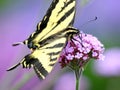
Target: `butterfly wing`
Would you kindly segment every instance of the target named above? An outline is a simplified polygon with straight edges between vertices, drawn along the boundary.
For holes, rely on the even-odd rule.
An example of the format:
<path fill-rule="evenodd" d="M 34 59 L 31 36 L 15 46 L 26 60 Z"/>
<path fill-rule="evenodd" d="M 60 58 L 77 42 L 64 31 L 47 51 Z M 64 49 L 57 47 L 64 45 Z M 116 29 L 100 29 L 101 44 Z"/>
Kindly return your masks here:
<path fill-rule="evenodd" d="M 65 37 L 58 37 L 57 39 L 57 36 L 55 40 L 52 40 L 50 37 L 49 41 L 46 41 L 46 45 L 45 45 L 42 47 L 33 51 L 32 53 L 27 55 L 23 58 L 21 62 L 14 66 L 9 69 L 8 70 L 8 71 L 12 70 L 21 64 L 23 67 L 24 68 L 29 68 L 33 67 L 39 78 L 45 78 L 48 73 L 51 72 L 52 69 L 54 65 L 59 57 L 60 53 L 62 50 L 66 42 L 67 38 Z"/>
<path fill-rule="evenodd" d="M 8 71 L 12 70 L 22 64 L 23 68 L 30 68 L 33 66 L 38 76 L 43 78 L 52 70 L 53 66 L 56 62 L 59 57 L 60 53 L 65 45 L 66 42 L 68 38 L 68 34 L 71 34 L 76 33 L 77 30 L 73 29 L 69 29 L 68 27 L 72 27 L 73 21 L 74 23 L 75 8 L 76 0 L 53 0 L 52 4 L 51 4 L 49 9 L 48 10 L 46 14 L 40 23 L 38 23 L 37 28 L 37 30 L 31 34 L 29 38 L 22 43 L 23 44 L 25 44 L 29 47 L 27 48 L 33 49 L 33 51 L 32 53 L 27 55 L 23 58 L 21 62 L 9 69 L 8 70 Z M 20 43 L 14 44 L 14 46 L 21 44 L 21 41 Z M 37 49 L 36 47 L 37 45 Z"/>
<path fill-rule="evenodd" d="M 75 12 L 75 0 L 53 0 L 53 1 L 50 8 L 48 10 L 46 14 L 38 27 L 40 27 L 37 29 L 41 31 L 39 32 L 43 32 L 37 36 L 40 37 L 35 39 L 36 40 L 42 40 L 52 35 L 56 32 L 58 32 L 63 30 L 67 28 L 67 27 L 72 25 L 73 23 Z"/>
<path fill-rule="evenodd" d="M 52 4 L 51 4 L 49 9 L 47 11 L 46 15 L 45 15 L 40 23 L 38 23 L 37 28 L 37 30 L 31 34 L 29 38 L 22 43 L 26 44 L 29 48 L 34 48 L 35 46 L 40 47 L 40 44 L 37 44 L 41 41 L 51 36 L 52 35 L 53 35 L 58 32 L 62 31 L 67 28 L 69 27 L 67 26 L 72 26 L 72 25 L 74 21 L 75 12 L 76 0 L 53 0 Z"/>
<path fill-rule="evenodd" d="M 66 42 L 67 38 L 64 36 L 66 35 L 62 36 L 63 34 L 58 33 L 60 34 L 58 35 L 54 35 L 54 37 L 52 36 L 48 38 L 42 42 L 41 43 L 45 42 L 43 43 L 47 45 L 44 45 L 40 48 L 35 50 L 30 54 L 26 55 L 21 61 L 21 62 L 14 66 L 9 69 L 8 70 L 8 71 L 12 70 L 18 66 L 21 65 L 24 67 L 22 68 L 29 68 L 33 67 L 39 78 L 45 78 L 48 73 L 51 72 L 52 69 L 54 65 L 59 57 L 60 53 L 62 50 Z"/>
<path fill-rule="evenodd" d="M 54 65 L 57 61 L 59 57 L 62 50 L 66 44 L 69 36 L 72 34 L 73 36 L 73 34 L 77 34 L 78 32 L 79 31 L 73 28 L 69 28 L 67 29 L 62 32 L 60 32 L 52 36 L 51 36 L 45 40 L 41 42 L 41 46 L 42 44 L 43 42 L 43 47 L 42 45 L 41 48 L 35 50 L 30 54 L 26 55 L 22 60 L 21 62 L 14 66 L 9 69 L 8 70 L 8 71 L 12 70 L 20 65 L 22 65 L 24 69 L 25 68 L 29 68 L 33 67 L 39 78 L 44 78 L 46 77 L 48 73 L 50 73 Z"/>
<path fill-rule="evenodd" d="M 66 38 L 65 37 L 61 37 L 61 38 L 55 40 L 51 43 L 50 43 L 43 47 L 39 50 L 35 50 L 33 54 L 32 52 L 33 57 L 34 55 L 36 59 L 37 58 L 38 61 L 34 64 L 34 68 L 35 70 L 38 74 L 38 75 L 43 77 L 44 78 L 47 74 L 47 73 L 51 72 L 52 69 L 54 65 L 59 57 L 60 53 L 62 50 L 65 44 L 66 40 Z M 42 69 L 40 67 L 41 65 Z"/>

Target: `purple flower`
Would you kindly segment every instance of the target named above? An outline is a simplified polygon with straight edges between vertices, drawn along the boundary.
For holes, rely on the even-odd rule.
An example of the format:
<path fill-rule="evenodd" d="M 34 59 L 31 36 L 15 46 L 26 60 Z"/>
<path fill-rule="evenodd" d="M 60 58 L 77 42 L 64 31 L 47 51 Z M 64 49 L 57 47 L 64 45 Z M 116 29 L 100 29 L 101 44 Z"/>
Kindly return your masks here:
<path fill-rule="evenodd" d="M 82 53 L 78 52 L 77 52 L 75 56 L 76 59 L 80 59 L 83 55 Z"/>
<path fill-rule="evenodd" d="M 67 56 L 66 54 L 66 58 L 69 60 L 72 60 L 74 57 L 74 55 L 69 54 Z"/>
<path fill-rule="evenodd" d="M 98 59 L 103 60 L 104 58 L 103 51 L 104 53 L 104 47 L 102 43 L 95 37 L 89 34 L 86 34 L 82 32 L 80 34 L 75 36 L 69 41 L 68 42 L 66 46 L 63 50 L 60 56 L 59 61 L 62 67 L 64 67 L 71 62 L 75 63 L 76 61 L 78 65 L 79 63 L 79 67 L 81 67 L 92 58 L 94 59 Z"/>

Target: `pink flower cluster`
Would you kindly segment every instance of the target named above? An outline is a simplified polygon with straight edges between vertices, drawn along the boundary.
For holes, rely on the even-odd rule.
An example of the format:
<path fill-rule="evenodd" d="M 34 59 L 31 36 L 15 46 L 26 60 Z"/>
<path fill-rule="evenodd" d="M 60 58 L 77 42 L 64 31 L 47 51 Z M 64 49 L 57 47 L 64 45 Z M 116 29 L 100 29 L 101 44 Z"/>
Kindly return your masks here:
<path fill-rule="evenodd" d="M 60 56 L 59 61 L 62 67 L 64 67 L 71 62 L 77 62 L 75 61 L 79 62 L 79 66 L 81 67 L 92 58 L 96 59 L 100 59 L 103 60 L 104 58 L 103 51 L 104 53 L 104 47 L 102 43 L 95 37 L 89 34 L 86 34 L 82 32 L 80 34 L 75 36 L 69 41 L 68 42 L 66 46 L 63 50 Z"/>

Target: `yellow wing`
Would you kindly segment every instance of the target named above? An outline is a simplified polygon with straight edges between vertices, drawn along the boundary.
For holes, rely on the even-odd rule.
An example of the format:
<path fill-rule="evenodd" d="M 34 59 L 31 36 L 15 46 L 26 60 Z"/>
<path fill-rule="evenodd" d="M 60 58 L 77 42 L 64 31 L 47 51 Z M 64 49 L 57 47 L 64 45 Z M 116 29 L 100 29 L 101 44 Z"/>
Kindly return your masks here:
<path fill-rule="evenodd" d="M 71 38 L 71 35 L 76 34 L 79 32 L 79 31 L 73 28 L 67 28 L 67 29 L 52 36 L 51 36 L 44 41 L 44 45 L 40 48 L 35 50 L 30 54 L 26 55 L 22 60 L 21 62 L 9 69 L 8 70 L 8 71 L 12 70 L 18 66 L 21 65 L 24 67 L 22 68 L 31 68 L 33 66 L 39 78 L 44 78 L 46 77 L 48 73 L 50 73 L 54 65 L 57 61 L 60 55 L 60 53 L 66 44 L 68 37 Z"/>
<path fill-rule="evenodd" d="M 38 34 L 37 38 L 34 38 L 35 41 L 38 41 L 43 40 L 48 37 L 55 33 L 56 32 L 57 32 L 61 31 L 65 29 L 69 26 L 73 24 L 74 17 L 75 13 L 75 0 L 54 0 L 52 4 L 51 5 L 51 6 L 47 13 L 44 17 L 42 21 L 38 27 L 39 27 L 38 30 L 40 29 L 41 33 L 39 34 Z M 43 28 L 41 27 L 46 26 Z"/>
<path fill-rule="evenodd" d="M 27 55 L 23 58 L 21 62 L 9 69 L 8 70 L 8 71 L 12 70 L 18 66 L 21 65 L 24 67 L 22 68 L 30 68 L 33 66 L 34 69 L 38 76 L 44 78 L 52 70 L 53 66 L 56 62 L 59 57 L 60 53 L 64 47 L 66 43 L 68 38 L 69 38 L 74 34 L 78 33 L 78 30 L 77 30 L 73 28 L 72 29 L 72 25 L 74 21 L 75 12 L 75 8 L 76 0 L 53 0 L 52 4 L 51 4 L 49 9 L 48 10 L 46 14 L 40 23 L 38 23 L 37 28 L 37 30 L 31 34 L 29 38 L 23 42 L 22 44 L 26 44 L 28 47 L 29 48 L 33 50 L 33 52 L 32 53 Z M 16 43 L 18 44 L 14 44 L 14 46 L 21 44 L 21 43 Z"/>
<path fill-rule="evenodd" d="M 49 9 L 47 11 L 46 15 L 45 15 L 40 23 L 38 23 L 37 28 L 37 30 L 31 34 L 29 38 L 22 43 L 26 44 L 28 47 L 29 48 L 37 48 L 35 47 L 39 48 L 41 45 L 38 43 L 44 40 L 52 35 L 53 35 L 58 32 L 62 31 L 70 26 L 72 26 L 72 25 L 74 21 L 75 12 L 76 0 L 53 0 L 52 4 L 51 4 Z"/>

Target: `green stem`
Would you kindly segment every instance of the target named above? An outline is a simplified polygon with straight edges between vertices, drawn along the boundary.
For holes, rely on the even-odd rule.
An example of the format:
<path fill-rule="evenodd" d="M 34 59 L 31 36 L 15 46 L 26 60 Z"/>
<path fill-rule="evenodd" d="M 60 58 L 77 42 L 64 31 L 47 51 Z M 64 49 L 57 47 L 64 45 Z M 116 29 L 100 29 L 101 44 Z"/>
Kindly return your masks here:
<path fill-rule="evenodd" d="M 80 67 L 80 69 L 76 69 L 75 71 L 76 79 L 76 90 L 79 90 L 80 88 L 79 84 L 80 86 L 80 78 L 82 70 Z"/>
<path fill-rule="evenodd" d="M 76 79 L 76 90 L 79 90 L 80 86 L 79 88 L 79 79 Z"/>

